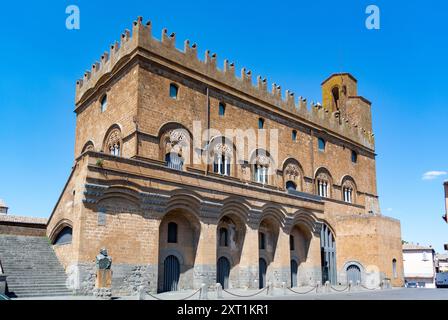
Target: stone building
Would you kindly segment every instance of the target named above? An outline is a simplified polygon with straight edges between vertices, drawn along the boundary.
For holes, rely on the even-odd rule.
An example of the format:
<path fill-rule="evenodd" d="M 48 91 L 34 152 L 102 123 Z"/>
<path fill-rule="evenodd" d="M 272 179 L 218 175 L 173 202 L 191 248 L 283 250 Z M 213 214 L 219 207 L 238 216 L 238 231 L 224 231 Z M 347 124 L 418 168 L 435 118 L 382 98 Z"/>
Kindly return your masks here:
<path fill-rule="evenodd" d="M 349 73 L 333 74 L 322 83 L 323 104 L 309 104 L 301 96 L 297 102 L 294 93 L 287 90 L 283 98 L 280 86 L 273 84 L 269 91 L 266 79 L 258 77 L 254 86 L 251 72 L 243 67 L 240 77 L 235 76 L 235 65 L 225 60 L 223 69 L 217 68 L 217 55 L 206 51 L 204 60 L 197 59 L 197 45 L 186 41 L 183 51 L 175 48 L 175 34 L 164 29 L 160 42 L 152 37 L 150 21 L 144 25 L 139 17 L 131 30 L 127 30 L 76 84 L 76 122 L 75 164 L 48 222 L 47 233 L 61 262 L 65 265 L 72 287 L 82 293 L 90 293 L 94 282 L 94 258 L 101 247 L 106 247 L 113 258 L 113 288 L 116 294 L 131 294 L 143 283 L 151 292 L 197 288 L 203 283 L 213 286 L 217 281 L 230 288 L 264 287 L 269 280 L 279 287 L 284 282 L 291 286 L 313 285 L 317 282 L 345 283 L 358 280 L 368 286 L 376 286 L 386 277 L 399 287 L 403 282 L 400 222 L 381 215 L 377 196 L 374 139 L 371 117 L 371 103 L 357 94 L 357 80 Z M 260 142 L 264 133 L 269 136 L 267 144 Z"/>

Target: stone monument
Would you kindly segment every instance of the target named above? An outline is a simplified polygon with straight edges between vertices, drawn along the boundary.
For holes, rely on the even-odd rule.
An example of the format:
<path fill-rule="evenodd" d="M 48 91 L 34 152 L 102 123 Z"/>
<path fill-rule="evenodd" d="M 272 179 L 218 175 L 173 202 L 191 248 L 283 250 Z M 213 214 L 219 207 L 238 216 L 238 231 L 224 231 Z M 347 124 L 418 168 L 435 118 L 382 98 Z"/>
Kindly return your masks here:
<path fill-rule="evenodd" d="M 96 278 L 95 287 L 93 292 L 95 296 L 105 299 L 110 299 L 112 295 L 111 287 L 112 279 L 112 272 L 111 268 L 112 262 L 112 258 L 108 254 L 106 248 L 102 248 L 99 253 L 96 257 Z"/>

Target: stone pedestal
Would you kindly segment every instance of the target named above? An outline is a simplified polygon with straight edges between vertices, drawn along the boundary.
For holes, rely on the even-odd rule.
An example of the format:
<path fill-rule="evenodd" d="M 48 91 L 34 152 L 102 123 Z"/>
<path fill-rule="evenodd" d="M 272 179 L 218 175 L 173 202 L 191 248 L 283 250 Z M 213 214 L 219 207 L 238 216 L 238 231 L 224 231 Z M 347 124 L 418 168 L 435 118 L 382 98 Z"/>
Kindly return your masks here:
<path fill-rule="evenodd" d="M 96 278 L 95 287 L 93 291 L 94 295 L 101 298 L 106 299 L 110 299 L 112 295 L 111 287 L 112 281 L 112 270 L 110 269 L 99 269 L 96 274 Z"/>

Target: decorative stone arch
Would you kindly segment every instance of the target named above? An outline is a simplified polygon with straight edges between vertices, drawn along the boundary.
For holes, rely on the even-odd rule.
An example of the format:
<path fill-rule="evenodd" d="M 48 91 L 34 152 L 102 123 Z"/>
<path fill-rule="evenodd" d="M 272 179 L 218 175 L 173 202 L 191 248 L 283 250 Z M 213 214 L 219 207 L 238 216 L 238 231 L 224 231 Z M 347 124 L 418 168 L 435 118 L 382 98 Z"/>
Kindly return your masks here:
<path fill-rule="evenodd" d="M 117 124 L 113 124 L 107 131 L 104 138 L 102 152 L 109 154 L 111 154 L 117 156 L 121 156 L 122 154 L 123 147 L 122 134 L 121 126 Z"/>
<path fill-rule="evenodd" d="M 106 202 L 109 200 L 122 200 L 126 201 L 127 205 L 131 208 L 135 210 L 140 208 L 140 202 L 141 202 L 139 193 L 136 189 L 126 186 L 117 185 L 113 185 L 108 188 L 98 200 L 98 206 L 101 206 L 102 202 Z M 111 204 L 112 208 L 115 204 Z"/>
<path fill-rule="evenodd" d="M 168 122 L 161 126 L 158 132 L 159 146 L 159 160 L 164 161 L 168 161 L 167 159 L 168 155 L 179 157 L 182 161 L 182 163 L 178 169 L 183 169 L 183 164 L 189 164 L 193 163 L 193 152 L 192 154 L 193 137 L 190 131 L 186 127 L 179 123 L 175 122 Z"/>
<path fill-rule="evenodd" d="M 226 215 L 231 214 L 238 216 L 246 225 L 247 223 L 248 219 L 251 208 L 248 202 L 243 198 L 238 197 L 234 196 L 230 196 L 222 201 L 223 205 L 220 214 L 219 219 Z"/>
<path fill-rule="evenodd" d="M 261 208 L 262 212 L 262 213 L 260 217 L 259 224 L 261 224 L 262 220 L 266 218 L 272 218 L 277 222 L 279 226 L 283 231 L 287 232 L 286 214 L 283 208 L 279 205 L 271 203 L 267 203 Z"/>
<path fill-rule="evenodd" d="M 340 277 L 340 282 L 347 285 L 349 280 L 347 274 L 348 268 L 352 266 L 357 266 L 355 267 L 359 268 L 360 274 L 360 281 L 361 285 L 364 285 L 366 277 L 366 270 L 363 265 L 363 264 L 358 261 L 354 260 L 348 260 L 343 266 L 339 273 Z M 353 283 L 354 286 L 357 283 Z"/>
<path fill-rule="evenodd" d="M 322 184 L 320 183 L 326 183 L 327 191 L 326 190 L 327 195 L 327 199 L 332 197 L 332 193 L 333 179 L 331 174 L 329 170 L 324 167 L 319 167 L 315 172 L 315 182 L 316 194 L 320 194 L 319 193 L 320 188 L 324 188 Z"/>
<path fill-rule="evenodd" d="M 287 182 L 289 181 L 293 182 L 296 186 L 297 187 L 297 191 L 303 191 L 303 178 L 304 176 L 302 167 L 298 161 L 296 159 L 292 158 L 287 158 L 283 163 L 282 167 L 283 179 L 283 187 L 287 188 L 286 187 Z"/>
<path fill-rule="evenodd" d="M 356 203 L 357 201 L 357 186 L 355 181 L 351 176 L 347 175 L 343 176 L 340 183 L 341 187 L 341 198 L 344 202 L 344 194 L 345 188 L 346 188 L 352 191 L 351 192 L 352 199 L 351 203 Z"/>
<path fill-rule="evenodd" d="M 276 171 L 276 164 L 273 158 L 269 152 L 261 148 L 259 148 L 252 151 L 249 162 L 251 169 L 251 174 L 253 181 L 261 180 L 256 176 L 267 176 L 265 184 L 272 184 L 272 178 Z"/>
<path fill-rule="evenodd" d="M 320 235 L 321 223 L 313 213 L 307 210 L 299 209 L 294 214 L 291 220 L 289 230 L 287 230 L 287 233 L 290 233 L 293 227 L 298 224 L 304 225 L 312 234 Z"/>
<path fill-rule="evenodd" d="M 59 220 L 52 229 L 49 235 L 49 239 L 52 244 L 54 243 L 57 237 L 62 230 L 67 227 L 71 228 L 73 231 L 73 222 L 69 219 L 64 218 L 64 219 Z"/>
<path fill-rule="evenodd" d="M 161 251 L 160 258 L 163 263 L 167 257 L 171 255 L 175 256 L 178 260 L 180 264 L 184 264 L 184 260 L 183 256 L 178 250 L 174 249 L 167 249 L 162 252 Z"/>
<path fill-rule="evenodd" d="M 227 259 L 229 262 L 232 270 L 235 266 L 235 262 L 234 262 L 232 257 L 229 253 L 225 252 L 223 252 L 218 255 L 217 256 L 217 260 L 219 260 L 219 258 L 223 257 Z"/>
<path fill-rule="evenodd" d="M 171 211 L 179 209 L 184 210 L 195 216 L 199 219 L 201 206 L 202 201 L 199 195 L 194 192 L 183 189 L 176 189 L 171 192 L 171 196 L 166 205 L 166 207 L 163 216 Z"/>
<path fill-rule="evenodd" d="M 92 140 L 88 140 L 84 145 L 82 149 L 81 154 L 82 154 L 88 151 L 95 151 L 95 145 L 93 141 Z"/>

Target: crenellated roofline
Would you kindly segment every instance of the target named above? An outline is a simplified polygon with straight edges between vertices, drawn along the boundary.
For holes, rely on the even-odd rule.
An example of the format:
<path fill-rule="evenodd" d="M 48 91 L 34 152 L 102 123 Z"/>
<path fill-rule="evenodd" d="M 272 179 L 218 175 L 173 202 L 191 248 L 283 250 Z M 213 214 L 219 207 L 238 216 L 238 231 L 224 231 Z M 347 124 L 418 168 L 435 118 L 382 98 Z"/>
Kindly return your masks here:
<path fill-rule="evenodd" d="M 168 30 L 163 28 L 161 42 L 152 36 L 152 22 L 142 23 L 142 17 L 133 22 L 132 34 L 130 30 L 125 30 L 121 37 L 120 42 L 115 42 L 111 47 L 109 52 L 105 52 L 98 61 L 93 64 L 90 71 L 86 71 L 83 78 L 78 80 L 76 86 L 76 95 L 75 102 L 78 109 L 92 92 L 117 70 L 130 61 L 132 56 L 141 49 L 143 55 L 148 58 L 157 60 L 161 58 L 168 63 L 185 68 L 232 89 L 243 93 L 252 98 L 293 114 L 304 120 L 315 124 L 327 130 L 348 138 L 374 151 L 374 134 L 337 112 L 331 112 L 328 107 L 314 102 L 310 104 L 311 110 L 308 110 L 307 99 L 300 96 L 296 101 L 295 94 L 287 89 L 283 100 L 281 86 L 272 82 L 272 88 L 269 92 L 267 79 L 258 75 L 255 86 L 252 80 L 252 72 L 243 66 L 240 77 L 235 76 L 235 64 L 230 62 L 226 59 L 222 70 L 217 67 L 217 55 L 206 49 L 204 60 L 199 60 L 197 53 L 197 44 L 190 44 L 190 40 L 185 40 L 183 52 L 175 47 L 175 33 L 168 34 Z M 356 80 L 353 76 L 346 74 Z"/>

